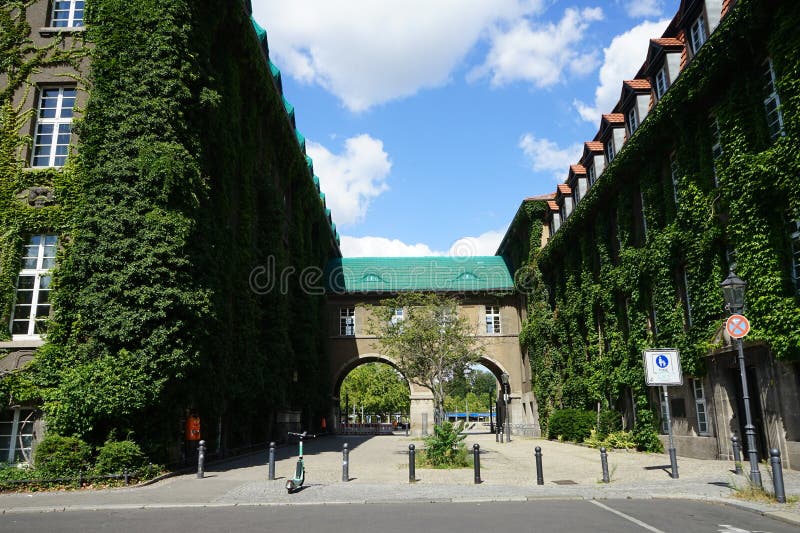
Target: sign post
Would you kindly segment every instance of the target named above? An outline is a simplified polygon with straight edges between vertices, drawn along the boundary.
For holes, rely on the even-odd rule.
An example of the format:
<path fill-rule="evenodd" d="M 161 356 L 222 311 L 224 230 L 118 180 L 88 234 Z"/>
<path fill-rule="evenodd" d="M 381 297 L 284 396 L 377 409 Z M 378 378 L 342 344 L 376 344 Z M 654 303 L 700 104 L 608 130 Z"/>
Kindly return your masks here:
<path fill-rule="evenodd" d="M 669 447 L 668 451 L 671 465 L 671 476 L 674 480 L 679 478 L 676 453 L 674 442 L 671 419 L 668 391 L 668 386 L 679 386 L 683 384 L 683 378 L 680 363 L 679 351 L 675 349 L 658 349 L 654 350 L 645 350 L 643 356 L 646 378 L 646 385 L 651 386 L 662 386 L 663 398 L 665 406 L 665 414 L 667 422 L 669 439 Z"/>

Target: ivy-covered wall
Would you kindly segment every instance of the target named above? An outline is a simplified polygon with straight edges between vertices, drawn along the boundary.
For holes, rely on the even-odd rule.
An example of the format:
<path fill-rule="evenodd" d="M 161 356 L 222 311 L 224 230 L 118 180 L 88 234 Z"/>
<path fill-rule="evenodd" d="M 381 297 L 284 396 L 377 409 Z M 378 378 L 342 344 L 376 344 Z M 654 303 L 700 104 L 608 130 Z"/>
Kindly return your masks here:
<path fill-rule="evenodd" d="M 592 408 L 599 402 L 606 407 L 623 408 L 628 401 L 636 412 L 640 440 L 653 430 L 642 366 L 642 349 L 668 346 L 680 349 L 683 372 L 700 377 L 705 373 L 704 362 L 725 316 L 720 285 L 730 268 L 726 250 L 735 251 L 736 272 L 747 282 L 747 315 L 753 327 L 747 341 L 767 343 L 776 359 L 800 359 L 800 303 L 792 283 L 788 221 L 800 218 L 800 46 L 796 30 L 800 22 L 800 6 L 794 1 L 740 0 L 666 93 L 560 229 L 542 250 L 531 255 L 534 269 L 528 319 L 522 338 L 529 350 L 542 426 L 554 409 L 565 407 Z M 773 141 L 769 137 L 764 106 L 763 61 L 772 58 L 786 134 Z M 715 162 L 712 156 L 711 117 L 719 120 L 722 154 Z M 674 201 L 670 162 L 673 156 L 678 170 L 678 201 Z"/>
<path fill-rule="evenodd" d="M 306 296 L 299 288 L 297 275 L 289 277 L 288 290 L 253 292 L 248 281 L 255 267 L 274 265 L 267 275 L 324 264 L 329 256 L 339 254 L 322 203 L 243 3 L 239 0 L 216 1 L 96 0 L 86 3 L 86 41 L 90 43 L 91 67 L 88 104 L 75 128 L 80 140 L 69 167 L 52 173 L 58 193 L 56 210 L 69 211 L 58 223 L 20 221 L 15 228 L 2 227 L 10 249 L 19 249 L 24 234 L 44 230 L 59 232 L 62 244 L 54 277 L 54 310 L 46 343 L 27 372 L 43 402 L 49 429 L 102 442 L 112 429 L 123 435 L 129 432 L 151 450 L 165 452 L 183 439 L 180 420 L 188 408 L 197 409 L 203 421 L 203 437 L 213 443 L 221 425 L 224 447 L 267 439 L 275 412 L 288 407 L 303 411 L 307 420 L 327 411 L 325 361 L 322 296 Z M 19 253 L 3 255 L 3 312 L 10 308 L 14 275 L 19 269 Z M 3 188 L 3 203 L 20 187 L 16 182 Z M 3 143 L 20 134 L 11 127 L 4 131 Z M 296 370 L 299 384 L 289 390 Z"/>

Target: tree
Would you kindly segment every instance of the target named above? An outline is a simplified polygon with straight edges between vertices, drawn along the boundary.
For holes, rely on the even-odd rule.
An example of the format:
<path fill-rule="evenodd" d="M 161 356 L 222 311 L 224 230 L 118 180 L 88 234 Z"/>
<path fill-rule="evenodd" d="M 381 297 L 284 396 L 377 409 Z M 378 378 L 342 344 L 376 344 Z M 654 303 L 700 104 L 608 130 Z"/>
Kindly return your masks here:
<path fill-rule="evenodd" d="M 398 368 L 408 380 L 431 391 L 434 401 L 434 421 L 438 426 L 444 419 L 445 384 L 460 369 L 466 365 L 477 361 L 483 354 L 483 347 L 476 335 L 477 327 L 458 314 L 458 303 L 455 298 L 433 293 L 408 293 L 383 300 L 374 312 L 369 324 L 369 332 L 377 336 L 382 353 L 396 362 Z M 403 320 L 395 320 L 395 309 L 404 309 Z"/>
<path fill-rule="evenodd" d="M 365 411 L 371 414 L 383 414 L 388 415 L 399 412 L 407 413 L 410 403 L 410 393 L 408 385 L 404 378 L 391 366 L 381 363 L 367 363 L 352 370 L 343 381 L 340 391 L 340 406 L 343 412 L 350 406 L 363 407 Z"/>

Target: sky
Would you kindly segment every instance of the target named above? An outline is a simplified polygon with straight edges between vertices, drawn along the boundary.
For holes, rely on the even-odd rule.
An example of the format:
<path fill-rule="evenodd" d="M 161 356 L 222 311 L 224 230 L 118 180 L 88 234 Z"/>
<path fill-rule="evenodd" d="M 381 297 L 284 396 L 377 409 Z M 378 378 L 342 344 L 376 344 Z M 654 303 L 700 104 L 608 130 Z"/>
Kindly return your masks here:
<path fill-rule="evenodd" d="M 623 80 L 632 78 L 644 62 L 649 39 L 660 37 L 679 6 L 679 0 L 291 0 L 252 0 L 254 18 L 267 30 L 270 58 L 281 69 L 284 95 L 295 108 L 297 129 L 307 138 L 307 148 L 341 238 L 343 256 L 493 255 L 524 197 L 552 193 L 567 176 L 568 167 L 579 160 L 584 142 L 594 139 L 602 113 L 611 112 L 619 97 Z"/>

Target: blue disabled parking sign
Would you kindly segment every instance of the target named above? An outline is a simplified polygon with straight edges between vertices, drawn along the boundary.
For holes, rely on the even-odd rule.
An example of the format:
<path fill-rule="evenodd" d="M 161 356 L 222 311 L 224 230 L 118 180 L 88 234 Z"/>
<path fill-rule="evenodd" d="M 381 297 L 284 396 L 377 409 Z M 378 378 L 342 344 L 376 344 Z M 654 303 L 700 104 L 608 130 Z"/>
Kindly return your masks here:
<path fill-rule="evenodd" d="M 673 386 L 682 385 L 683 379 L 680 363 L 680 359 L 678 350 L 669 348 L 663 349 L 645 350 L 643 355 L 646 378 L 646 382 L 648 386 Z"/>

